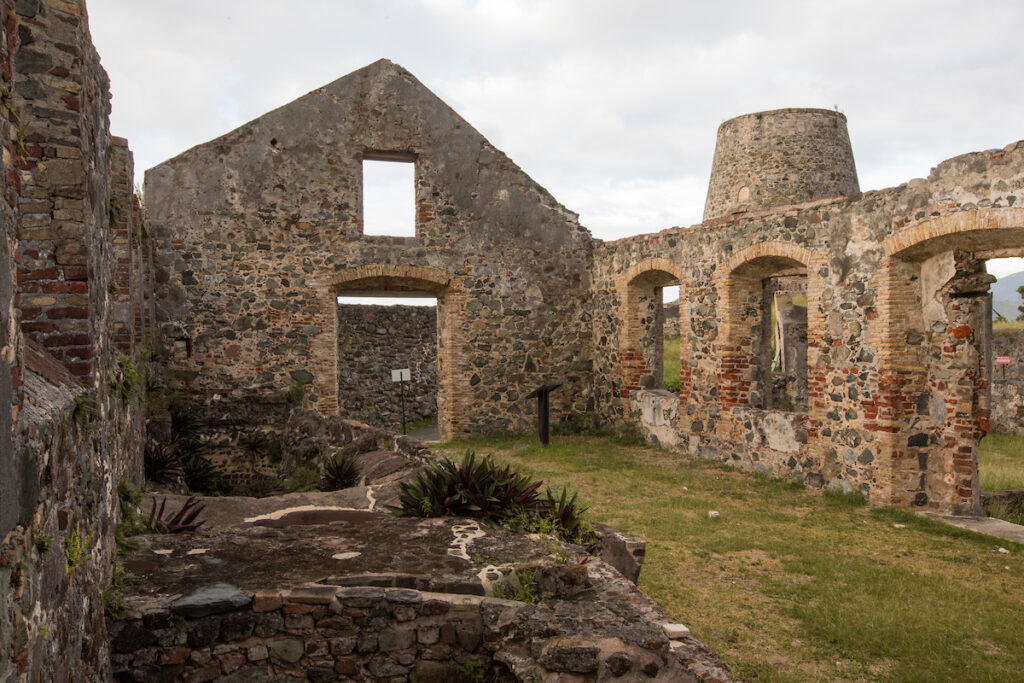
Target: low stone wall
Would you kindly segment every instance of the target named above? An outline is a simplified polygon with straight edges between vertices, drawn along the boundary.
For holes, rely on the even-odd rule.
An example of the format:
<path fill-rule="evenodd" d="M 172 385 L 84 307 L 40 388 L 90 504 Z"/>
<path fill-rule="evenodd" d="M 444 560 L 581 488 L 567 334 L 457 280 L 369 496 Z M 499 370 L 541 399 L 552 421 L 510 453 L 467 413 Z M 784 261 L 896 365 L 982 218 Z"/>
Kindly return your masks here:
<path fill-rule="evenodd" d="M 340 415 L 393 430 L 401 427 L 401 396 L 399 386 L 391 381 L 391 369 L 410 368 L 411 380 L 405 384 L 405 411 L 407 422 L 437 416 L 438 373 L 437 368 L 437 307 L 418 306 L 338 305 L 338 375 Z"/>
<path fill-rule="evenodd" d="M 633 421 L 641 427 L 645 437 L 649 442 L 672 449 L 680 447 L 681 441 L 676 425 L 678 417 L 679 401 L 678 396 L 666 390 L 634 390 L 630 392 L 630 410 Z"/>
<path fill-rule="evenodd" d="M 645 609 L 657 616 L 657 608 L 648 600 L 634 600 L 628 628 L 619 625 L 617 637 L 602 620 L 623 618 L 582 604 L 553 607 L 473 595 L 432 593 L 402 588 L 316 585 L 286 590 L 241 591 L 224 583 L 198 589 L 165 607 L 151 601 L 111 626 L 112 663 L 117 681 L 185 680 L 190 681 L 233 680 L 377 680 L 449 683 L 455 681 L 618 680 L 686 681 L 731 679 L 729 670 L 682 626 L 643 620 Z M 596 622 L 579 621 L 579 617 L 594 612 Z"/>

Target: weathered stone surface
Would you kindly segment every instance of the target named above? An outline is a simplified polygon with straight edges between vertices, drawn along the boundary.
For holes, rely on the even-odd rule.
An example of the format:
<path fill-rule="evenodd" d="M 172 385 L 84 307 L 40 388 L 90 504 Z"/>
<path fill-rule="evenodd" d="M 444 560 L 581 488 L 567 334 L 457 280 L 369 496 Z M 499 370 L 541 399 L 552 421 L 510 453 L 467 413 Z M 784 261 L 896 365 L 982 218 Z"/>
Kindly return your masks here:
<path fill-rule="evenodd" d="M 178 614 L 191 617 L 200 617 L 239 610 L 250 605 L 252 601 L 251 596 L 228 584 L 222 583 L 208 584 L 177 600 L 170 605 L 171 610 Z"/>

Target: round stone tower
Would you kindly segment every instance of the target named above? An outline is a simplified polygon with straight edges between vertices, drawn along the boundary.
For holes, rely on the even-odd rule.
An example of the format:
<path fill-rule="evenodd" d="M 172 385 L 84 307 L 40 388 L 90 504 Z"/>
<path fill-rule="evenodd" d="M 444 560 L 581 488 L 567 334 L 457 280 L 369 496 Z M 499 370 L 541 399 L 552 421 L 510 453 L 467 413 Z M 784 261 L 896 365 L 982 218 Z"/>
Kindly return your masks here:
<path fill-rule="evenodd" d="M 818 109 L 781 109 L 740 116 L 724 122 L 719 128 L 704 216 L 705 221 L 727 215 L 859 193 L 859 186 L 845 116 L 837 111 Z"/>

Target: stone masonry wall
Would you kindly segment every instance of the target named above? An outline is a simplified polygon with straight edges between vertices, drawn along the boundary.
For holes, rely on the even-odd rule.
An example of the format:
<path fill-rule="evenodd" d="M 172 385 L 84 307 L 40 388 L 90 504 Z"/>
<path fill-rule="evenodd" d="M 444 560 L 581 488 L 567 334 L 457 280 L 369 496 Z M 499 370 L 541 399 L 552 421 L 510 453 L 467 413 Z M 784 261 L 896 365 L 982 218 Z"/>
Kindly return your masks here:
<path fill-rule="evenodd" d="M 0 207 L 0 360 L 0 650 L 0 680 L 107 680 L 110 669 L 101 593 L 110 580 L 115 526 L 119 520 L 118 484 L 141 483 L 142 422 L 138 348 L 127 343 L 117 355 L 112 330 L 115 253 L 111 216 L 118 205 L 111 168 L 118 162 L 131 175 L 130 154 L 114 145 L 107 130 L 109 105 L 106 77 L 89 37 L 84 3 L 79 0 L 0 0 L 3 35 L 0 66 L 3 81 L 0 143 L 5 191 Z M 129 285 L 128 302 L 142 300 L 139 286 Z"/>
<path fill-rule="evenodd" d="M 825 198 L 858 194 L 859 186 L 845 116 L 837 111 L 814 109 L 783 109 L 745 115 L 725 121 L 719 128 L 704 216 L 705 221 L 730 214 L 768 209 L 774 207 Z"/>
<path fill-rule="evenodd" d="M 1024 330 L 1003 331 L 993 332 L 991 356 L 994 362 L 995 356 L 1010 356 L 1011 362 L 1007 365 L 993 365 L 992 370 L 991 397 L 991 430 L 1005 434 L 1024 435 Z"/>
<path fill-rule="evenodd" d="M 754 470 L 864 493 L 873 503 L 971 513 L 978 509 L 977 442 L 988 428 L 988 371 L 985 365 L 984 309 L 989 278 L 977 265 L 981 259 L 1024 252 L 1024 212 L 1016 204 L 1024 189 L 1024 142 L 998 150 L 964 155 L 942 163 L 929 176 L 898 187 L 837 200 L 813 201 L 602 244 L 595 255 L 593 310 L 595 314 L 595 403 L 613 419 L 634 386 L 630 354 L 637 343 L 629 329 L 625 291 L 646 272 L 674 274 L 681 282 L 680 330 L 683 365 L 677 424 L 684 451 Z M 805 413 L 757 409 L 752 398 L 760 393 L 756 344 L 762 330 L 753 315 L 765 277 L 807 272 L 807 359 L 809 408 Z"/>
<path fill-rule="evenodd" d="M 413 306 L 342 305 L 338 306 L 338 363 L 339 415 L 395 430 L 401 429 L 401 398 L 398 385 L 391 381 L 391 369 L 410 368 L 411 381 L 404 383 L 406 422 L 437 416 L 437 315 L 435 306 Z"/>
<path fill-rule="evenodd" d="M 266 386 L 283 391 L 298 378 L 311 379 L 306 398 L 319 410 L 329 414 L 338 410 L 337 291 L 427 291 L 438 296 L 439 342 L 439 428 L 443 438 L 528 430 L 534 415 L 525 394 L 555 377 L 566 385 L 554 398 L 554 412 L 591 410 L 590 281 L 591 237 L 571 214 L 403 68 L 383 59 L 146 172 L 145 193 L 156 258 L 156 300 L 165 335 L 173 345 L 166 370 L 181 380 L 181 389 L 197 401 L 245 387 Z M 416 237 L 362 236 L 361 159 L 384 157 L 414 161 L 416 172 Z"/>

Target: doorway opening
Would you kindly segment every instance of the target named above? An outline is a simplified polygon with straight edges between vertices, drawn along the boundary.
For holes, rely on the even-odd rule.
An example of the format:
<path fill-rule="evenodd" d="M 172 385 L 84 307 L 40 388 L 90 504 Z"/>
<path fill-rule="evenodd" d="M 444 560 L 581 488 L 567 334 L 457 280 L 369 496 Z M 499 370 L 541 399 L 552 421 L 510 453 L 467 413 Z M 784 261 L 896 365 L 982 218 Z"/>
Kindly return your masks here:
<path fill-rule="evenodd" d="M 339 291 L 337 299 L 338 327 L 338 398 L 340 415 L 401 433 L 404 419 L 405 433 L 425 441 L 438 441 L 439 364 L 438 359 L 438 298 L 436 293 L 411 291 L 393 292 Z"/>

